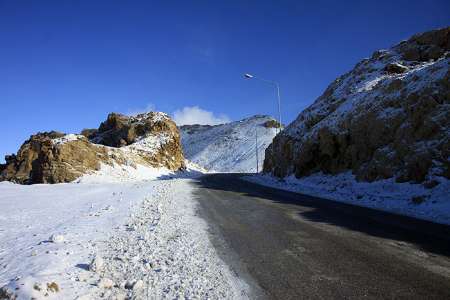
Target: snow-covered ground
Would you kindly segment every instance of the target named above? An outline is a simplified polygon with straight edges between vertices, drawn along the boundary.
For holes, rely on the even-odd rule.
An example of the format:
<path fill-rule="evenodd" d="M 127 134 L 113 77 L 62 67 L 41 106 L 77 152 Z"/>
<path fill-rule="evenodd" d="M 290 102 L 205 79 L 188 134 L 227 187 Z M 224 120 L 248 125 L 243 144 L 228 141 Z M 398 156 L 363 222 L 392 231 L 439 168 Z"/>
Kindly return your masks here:
<path fill-rule="evenodd" d="M 223 299 L 246 298 L 247 286 L 237 278 L 218 256 L 208 238 L 206 223 L 196 215 L 196 203 L 191 195 L 192 189 L 189 176 L 180 176 L 167 172 L 148 169 L 107 168 L 103 166 L 102 170 L 94 175 L 87 175 L 74 183 L 50 185 L 44 184 L 27 186 L 0 182 L 0 286 L 18 295 L 20 299 L 97 299 L 103 297 L 107 299 L 144 298 L 180 298 Z"/>
<path fill-rule="evenodd" d="M 432 189 L 427 189 L 422 184 L 400 183 L 396 183 L 394 179 L 389 179 L 372 182 L 357 182 L 351 172 L 335 175 L 327 175 L 318 173 L 299 179 L 292 175 L 283 179 L 276 178 L 268 175 L 257 175 L 243 177 L 247 180 L 256 183 L 277 188 L 361 206 L 368 207 L 400 214 L 444 224 L 450 224 L 450 180 L 440 177 L 433 178 L 440 183 Z"/>
<path fill-rule="evenodd" d="M 269 146 L 276 134 L 277 129 L 265 127 L 263 124 L 274 119 L 268 116 L 261 116 L 257 115 L 242 120 L 220 125 L 211 126 L 205 125 L 194 125 L 182 126 L 180 129 L 184 154 L 187 159 L 210 171 L 225 172 L 256 172 L 256 150 L 257 148 L 259 169 L 262 169 L 266 148 Z M 258 142 L 256 145 L 256 134 Z"/>

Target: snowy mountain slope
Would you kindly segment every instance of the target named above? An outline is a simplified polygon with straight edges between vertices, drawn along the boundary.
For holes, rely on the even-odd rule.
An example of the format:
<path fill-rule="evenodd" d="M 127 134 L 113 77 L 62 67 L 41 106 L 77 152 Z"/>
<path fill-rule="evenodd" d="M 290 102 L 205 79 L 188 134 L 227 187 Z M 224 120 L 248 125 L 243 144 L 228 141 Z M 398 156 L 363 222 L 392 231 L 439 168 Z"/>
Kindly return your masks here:
<path fill-rule="evenodd" d="M 265 150 L 271 142 L 277 131 L 273 126 L 277 126 L 272 117 L 258 115 L 238 121 L 225 124 L 212 126 L 206 125 L 186 125 L 180 127 L 181 137 L 181 141 L 185 157 L 191 161 L 210 171 L 227 172 L 256 172 L 256 133 L 258 139 L 257 150 L 258 148 L 259 170 L 261 170 Z"/>

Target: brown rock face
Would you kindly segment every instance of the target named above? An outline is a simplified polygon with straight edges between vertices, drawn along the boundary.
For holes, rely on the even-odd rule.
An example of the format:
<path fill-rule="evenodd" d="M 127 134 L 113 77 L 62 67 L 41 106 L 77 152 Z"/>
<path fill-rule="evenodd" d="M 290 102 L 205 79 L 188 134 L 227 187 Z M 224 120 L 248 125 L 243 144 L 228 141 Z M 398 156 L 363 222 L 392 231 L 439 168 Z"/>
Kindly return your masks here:
<path fill-rule="evenodd" d="M 0 176 L 0 180 L 7 180 L 23 184 L 40 183 L 47 183 L 70 182 L 89 171 L 97 170 L 100 166 L 100 161 L 105 160 L 106 162 L 108 156 L 105 148 L 96 146 L 90 143 L 87 139 L 80 136 L 75 140 L 64 143 L 57 143 L 56 140 L 64 135 L 60 133 L 52 132 L 45 132 L 33 135 L 22 145 L 17 154 L 6 157 L 6 165 Z"/>
<path fill-rule="evenodd" d="M 450 108 L 449 27 L 417 35 L 388 50 L 378 51 L 369 59 L 364 60 L 357 64 L 353 70 L 335 80 L 320 97 L 280 134 L 276 136 L 273 142 L 266 151 L 264 170 L 280 177 L 293 174 L 299 177 L 320 171 L 333 174 L 351 170 L 359 180 L 370 181 L 393 177 L 398 181 L 422 182 L 432 175 L 444 176 L 450 178 L 449 164 L 450 144 Z"/>
<path fill-rule="evenodd" d="M 106 121 L 102 122 L 97 132 L 90 136 L 90 140 L 95 143 L 113 147 L 123 147 L 133 153 L 138 153 L 144 161 L 154 167 L 165 167 L 171 170 L 177 170 L 184 167 L 184 158 L 181 144 L 179 131 L 176 125 L 166 114 L 155 112 L 150 112 L 131 117 L 115 113 L 109 114 Z"/>
<path fill-rule="evenodd" d="M 275 120 L 268 120 L 270 121 L 266 121 L 263 125 L 264 127 L 269 128 L 280 128 L 281 126 L 281 124 Z"/>
<path fill-rule="evenodd" d="M 166 114 L 154 112 L 133 117 L 128 117 L 116 114 L 109 114 L 107 121 L 103 122 L 98 130 L 84 130 L 82 135 L 66 135 L 56 132 L 46 132 L 33 135 L 23 144 L 16 155 L 5 156 L 6 164 L 0 166 L 0 181 L 7 180 L 23 184 L 42 183 L 52 183 L 69 182 L 74 180 L 82 175 L 100 169 L 101 163 L 108 164 L 123 164 L 132 165 L 141 164 L 153 167 L 165 167 L 171 170 L 177 170 L 184 167 L 184 159 L 180 142 L 179 132 L 174 122 L 168 118 Z"/>

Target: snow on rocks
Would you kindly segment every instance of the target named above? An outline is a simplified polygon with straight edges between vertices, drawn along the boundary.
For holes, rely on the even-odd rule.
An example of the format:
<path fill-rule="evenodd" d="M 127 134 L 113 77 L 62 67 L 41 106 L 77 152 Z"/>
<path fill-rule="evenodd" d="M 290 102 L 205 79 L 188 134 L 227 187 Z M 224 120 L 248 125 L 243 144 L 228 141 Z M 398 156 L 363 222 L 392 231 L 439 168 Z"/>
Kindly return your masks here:
<path fill-rule="evenodd" d="M 89 270 L 97 273 L 103 270 L 104 264 L 104 260 L 99 256 L 95 256 L 92 260 L 89 266 Z"/>
<path fill-rule="evenodd" d="M 54 243 L 63 243 L 64 241 L 64 235 L 60 234 L 54 234 L 50 236 L 49 241 L 53 242 Z"/>
<path fill-rule="evenodd" d="M 114 284 L 113 280 L 112 280 L 108 278 L 101 278 L 98 283 L 98 287 L 105 289 L 109 289 L 113 288 L 115 284 Z"/>
<path fill-rule="evenodd" d="M 57 138 L 51 140 L 54 145 L 58 145 L 67 143 L 67 142 L 79 140 L 84 138 L 84 136 L 76 134 L 68 134 L 61 137 Z"/>

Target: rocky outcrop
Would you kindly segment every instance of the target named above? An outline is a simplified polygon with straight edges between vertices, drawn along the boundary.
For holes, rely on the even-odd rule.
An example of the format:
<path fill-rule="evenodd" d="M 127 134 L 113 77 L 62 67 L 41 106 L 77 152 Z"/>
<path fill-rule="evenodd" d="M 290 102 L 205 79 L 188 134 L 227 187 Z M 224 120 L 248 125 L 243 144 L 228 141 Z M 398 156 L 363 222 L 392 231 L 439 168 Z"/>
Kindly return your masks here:
<path fill-rule="evenodd" d="M 84 174 L 99 170 L 102 164 L 114 165 L 114 164 L 135 166 L 141 164 L 153 167 L 164 167 L 174 171 L 184 167 L 184 161 L 178 129 L 173 121 L 165 114 L 152 112 L 134 117 L 129 117 L 117 114 L 110 114 L 107 120 L 101 124 L 98 130 L 84 130 L 82 135 L 67 135 L 57 132 L 46 132 L 33 135 L 22 145 L 16 155 L 5 156 L 6 164 L 0 166 L 0 180 L 7 180 L 23 184 L 42 183 L 51 183 L 70 182 Z"/>
<path fill-rule="evenodd" d="M 277 136 L 266 151 L 264 170 L 280 177 L 293 174 L 299 177 L 320 171 L 333 174 L 351 170 L 359 180 L 368 181 L 394 177 L 400 182 L 422 182 L 432 175 L 450 177 L 450 70 L 449 66 L 450 36 L 450 27 L 417 35 L 387 50 L 376 51 L 371 58 L 362 60 L 354 69 L 335 80 L 315 102 L 298 116 L 296 120 Z"/>
<path fill-rule="evenodd" d="M 267 128 L 281 128 L 282 126 L 278 121 L 271 119 L 273 120 L 269 120 L 263 123 L 262 126 L 266 127 Z"/>
<path fill-rule="evenodd" d="M 1 179 L 12 181 L 23 184 L 36 183 L 47 183 L 70 182 L 89 171 L 98 170 L 102 161 L 107 161 L 108 156 L 107 149 L 103 147 L 98 147 L 89 142 L 84 136 L 75 136 L 71 139 L 66 139 L 64 134 L 53 132 L 45 132 L 33 135 L 22 145 L 16 155 L 6 156 L 6 166 L 1 175 Z"/>

